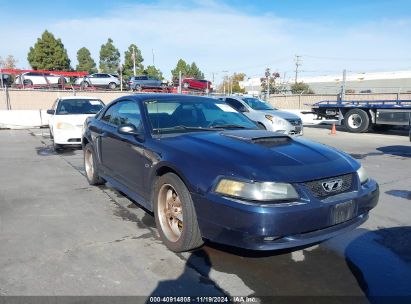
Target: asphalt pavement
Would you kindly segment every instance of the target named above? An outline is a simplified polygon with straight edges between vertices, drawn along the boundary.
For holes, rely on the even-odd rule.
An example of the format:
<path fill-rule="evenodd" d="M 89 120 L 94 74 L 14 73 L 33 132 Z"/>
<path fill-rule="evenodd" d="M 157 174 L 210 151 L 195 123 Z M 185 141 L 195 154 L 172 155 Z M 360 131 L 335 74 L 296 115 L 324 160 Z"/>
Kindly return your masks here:
<path fill-rule="evenodd" d="M 46 129 L 18 130 L 0 130 L 0 295 L 90 295 L 94 296 L 113 295 L 137 295 L 146 297 L 153 295 L 256 296 L 264 302 L 271 300 L 263 296 L 333 296 L 333 301 L 347 302 L 347 298 L 335 296 L 355 297 L 356 302 L 374 302 L 376 296 L 411 296 L 411 146 L 405 131 L 388 134 L 352 134 L 338 130 L 336 135 L 329 135 L 329 129 L 324 127 L 306 127 L 304 137 L 341 149 L 361 161 L 369 174 L 379 182 L 381 193 L 379 205 L 371 212 L 369 220 L 354 231 L 314 246 L 302 249 L 276 252 L 255 252 L 208 243 L 201 249 L 191 253 L 174 254 L 160 242 L 152 215 L 108 185 L 97 187 L 89 186 L 84 176 L 82 149 L 69 149 L 61 153 L 54 152 Z"/>

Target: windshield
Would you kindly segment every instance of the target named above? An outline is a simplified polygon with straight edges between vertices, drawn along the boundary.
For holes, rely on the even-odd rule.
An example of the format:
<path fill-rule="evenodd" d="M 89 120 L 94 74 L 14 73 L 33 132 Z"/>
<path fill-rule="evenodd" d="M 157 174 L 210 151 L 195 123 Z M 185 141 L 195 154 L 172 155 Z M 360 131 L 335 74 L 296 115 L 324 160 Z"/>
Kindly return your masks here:
<path fill-rule="evenodd" d="M 145 106 L 147 109 L 149 119 L 153 133 L 174 133 L 192 131 L 206 131 L 226 129 L 257 129 L 256 124 L 226 104 L 218 100 L 197 97 L 190 99 L 185 98 L 180 100 L 179 99 L 155 100 L 146 101 Z"/>
<path fill-rule="evenodd" d="M 257 110 L 277 110 L 265 102 L 260 100 L 256 98 L 251 98 L 251 97 L 249 98 L 242 98 L 242 100 L 248 104 L 252 109 Z"/>
<path fill-rule="evenodd" d="M 56 115 L 61 115 L 82 114 L 95 114 L 101 110 L 104 106 L 103 102 L 98 99 L 67 99 L 65 100 L 61 100 L 58 104 L 56 111 Z"/>

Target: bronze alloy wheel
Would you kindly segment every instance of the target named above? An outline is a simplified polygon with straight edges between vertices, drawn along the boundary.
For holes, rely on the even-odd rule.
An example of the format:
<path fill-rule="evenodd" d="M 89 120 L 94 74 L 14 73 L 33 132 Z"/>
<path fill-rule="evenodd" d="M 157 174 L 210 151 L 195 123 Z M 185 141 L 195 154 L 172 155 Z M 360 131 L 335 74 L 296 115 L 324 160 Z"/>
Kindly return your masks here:
<path fill-rule="evenodd" d="M 161 228 L 166 238 L 171 242 L 177 242 L 180 238 L 182 234 L 183 226 L 183 217 L 182 204 L 179 196 L 174 187 L 169 184 L 164 184 L 160 189 L 158 195 L 158 212 Z"/>
<path fill-rule="evenodd" d="M 94 175 L 94 170 L 93 155 L 90 149 L 86 149 L 84 153 L 85 153 L 84 159 L 85 161 L 85 170 L 87 175 L 87 179 L 92 180 Z"/>

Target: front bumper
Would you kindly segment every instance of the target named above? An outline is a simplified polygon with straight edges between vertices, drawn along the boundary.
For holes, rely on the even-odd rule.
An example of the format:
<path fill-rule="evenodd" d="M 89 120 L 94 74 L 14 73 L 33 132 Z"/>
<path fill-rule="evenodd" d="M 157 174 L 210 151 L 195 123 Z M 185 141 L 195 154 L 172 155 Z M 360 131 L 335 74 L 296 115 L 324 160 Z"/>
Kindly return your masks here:
<path fill-rule="evenodd" d="M 76 128 L 72 130 L 61 130 L 55 129 L 53 133 L 54 141 L 54 143 L 58 144 L 67 145 L 81 145 L 82 132 L 82 128 L 78 127 L 74 127 Z"/>
<path fill-rule="evenodd" d="M 292 203 L 263 205 L 238 201 L 211 193 L 204 195 L 192 194 L 197 214 L 198 223 L 203 237 L 215 242 L 253 250 L 275 250 L 303 246 L 320 242 L 333 237 L 339 234 L 353 229 L 363 223 L 368 217 L 368 212 L 377 205 L 379 194 L 379 187 L 375 181 L 370 180 L 356 191 L 344 193 L 322 200 L 315 198 L 301 185 L 295 185 L 301 196 L 300 200 Z M 337 224 L 333 223 L 332 214 L 334 206 L 349 201 L 353 201 L 356 209 L 353 217 L 343 222 Z"/>
<path fill-rule="evenodd" d="M 302 136 L 303 134 L 303 124 L 295 125 L 288 123 L 285 125 L 277 125 L 271 122 L 266 124 L 267 128 L 267 130 L 271 131 L 278 132 L 288 135 L 295 136 Z"/>

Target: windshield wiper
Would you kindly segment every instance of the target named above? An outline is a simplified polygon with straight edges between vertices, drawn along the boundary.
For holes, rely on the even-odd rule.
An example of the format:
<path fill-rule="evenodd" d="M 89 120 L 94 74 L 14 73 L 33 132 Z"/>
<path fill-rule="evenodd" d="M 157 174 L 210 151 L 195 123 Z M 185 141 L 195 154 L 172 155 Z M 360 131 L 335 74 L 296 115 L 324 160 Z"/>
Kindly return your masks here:
<path fill-rule="evenodd" d="M 167 130 L 167 131 L 172 130 L 185 130 L 192 131 L 190 130 L 197 131 L 211 131 L 215 130 L 214 128 L 206 127 L 193 127 L 183 125 L 179 125 L 175 126 L 166 128 L 156 128 L 152 130 L 160 131 Z"/>
<path fill-rule="evenodd" d="M 214 125 L 209 128 L 216 129 L 221 129 L 219 128 L 224 129 L 246 129 L 246 127 L 234 124 L 222 124 L 218 125 Z"/>

